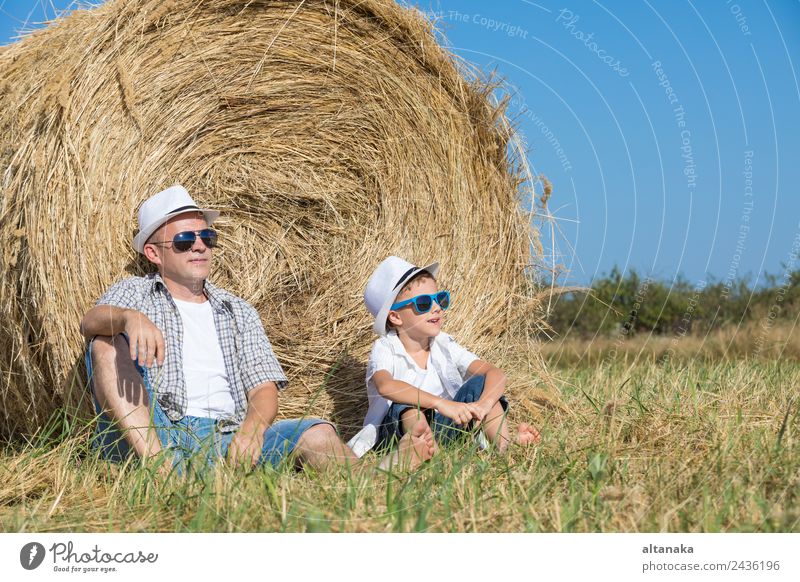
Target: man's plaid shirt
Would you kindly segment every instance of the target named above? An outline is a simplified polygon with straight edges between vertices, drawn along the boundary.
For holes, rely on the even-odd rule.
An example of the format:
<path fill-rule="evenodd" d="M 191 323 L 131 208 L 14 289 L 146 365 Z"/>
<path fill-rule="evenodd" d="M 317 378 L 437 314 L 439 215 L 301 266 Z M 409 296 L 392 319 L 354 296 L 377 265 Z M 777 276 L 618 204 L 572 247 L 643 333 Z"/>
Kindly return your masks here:
<path fill-rule="evenodd" d="M 234 416 L 219 419 L 218 428 L 225 432 L 236 430 L 244 419 L 247 409 L 247 393 L 261 384 L 272 380 L 280 390 L 286 387 L 287 379 L 275 355 L 256 310 L 244 300 L 205 281 L 204 290 L 211 304 L 215 326 L 235 407 Z M 166 350 L 163 365 L 146 368 L 148 379 L 163 410 L 173 422 L 184 417 L 188 405 L 182 358 L 183 326 L 179 311 L 159 274 L 155 273 L 144 277 L 131 277 L 115 284 L 98 300 L 97 305 L 110 305 L 136 310 L 145 314 L 163 333 Z"/>

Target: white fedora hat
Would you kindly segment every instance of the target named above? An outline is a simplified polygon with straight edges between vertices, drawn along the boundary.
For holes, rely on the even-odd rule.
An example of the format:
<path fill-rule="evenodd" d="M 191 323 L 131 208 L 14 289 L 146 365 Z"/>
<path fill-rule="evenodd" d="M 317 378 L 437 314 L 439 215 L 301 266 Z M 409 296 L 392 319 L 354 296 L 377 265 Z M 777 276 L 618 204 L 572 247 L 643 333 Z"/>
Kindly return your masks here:
<path fill-rule="evenodd" d="M 153 233 L 171 217 L 185 212 L 192 211 L 202 212 L 209 227 L 219 216 L 220 212 L 212 210 L 199 208 L 184 187 L 179 185 L 175 185 L 154 195 L 145 201 L 140 207 L 138 213 L 138 221 L 139 231 L 133 239 L 133 245 L 136 251 L 142 254 L 145 243 Z"/>
<path fill-rule="evenodd" d="M 418 267 L 396 256 L 390 256 L 382 262 L 375 270 L 367 283 L 364 293 L 364 298 L 367 308 L 374 317 L 373 331 L 380 336 L 386 335 L 386 322 L 390 308 L 404 284 L 421 271 L 426 271 L 436 278 L 439 268 L 439 263 L 433 263 L 425 267 Z"/>

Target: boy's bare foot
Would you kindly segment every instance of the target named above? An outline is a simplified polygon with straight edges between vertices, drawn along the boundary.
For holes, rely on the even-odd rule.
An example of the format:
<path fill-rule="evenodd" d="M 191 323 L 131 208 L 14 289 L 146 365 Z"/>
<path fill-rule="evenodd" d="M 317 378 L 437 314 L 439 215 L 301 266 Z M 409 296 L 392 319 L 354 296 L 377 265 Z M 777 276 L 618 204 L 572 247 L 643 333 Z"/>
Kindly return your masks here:
<path fill-rule="evenodd" d="M 520 423 L 517 433 L 516 439 L 516 443 L 523 446 L 526 446 L 539 443 L 541 440 L 541 434 L 535 427 L 527 423 Z"/>
<path fill-rule="evenodd" d="M 434 435 L 432 430 L 426 421 L 422 420 L 421 422 L 416 423 L 412 430 L 412 439 L 416 438 L 420 440 L 424 443 L 424 452 L 421 456 L 423 462 L 431 459 L 430 458 L 438 452 L 438 446 L 435 440 Z"/>
<path fill-rule="evenodd" d="M 405 469 L 413 469 L 431 458 L 435 451 L 435 443 L 432 431 L 425 419 L 420 419 L 399 441 L 397 449 L 385 457 L 379 466 L 383 469 L 400 464 Z"/>

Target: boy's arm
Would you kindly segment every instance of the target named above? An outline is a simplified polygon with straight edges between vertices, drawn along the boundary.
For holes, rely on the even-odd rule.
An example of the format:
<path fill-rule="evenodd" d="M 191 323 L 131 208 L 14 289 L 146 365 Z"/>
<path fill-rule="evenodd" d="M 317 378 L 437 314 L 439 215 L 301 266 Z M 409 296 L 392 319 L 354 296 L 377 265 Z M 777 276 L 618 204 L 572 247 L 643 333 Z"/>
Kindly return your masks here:
<path fill-rule="evenodd" d="M 468 376 L 481 375 L 485 376 L 484 389 L 482 394 L 478 402 L 474 404 L 477 408 L 480 415 L 479 421 L 485 417 L 503 394 L 506 386 L 507 379 L 503 371 L 488 362 L 479 359 L 474 361 L 468 366 Z"/>
<path fill-rule="evenodd" d="M 443 415 L 462 425 L 468 423 L 473 417 L 470 405 L 438 397 L 405 382 L 394 379 L 388 370 L 379 370 L 372 375 L 372 379 L 380 395 L 387 399 L 397 403 L 418 406 L 423 409 L 436 409 Z"/>
<path fill-rule="evenodd" d="M 373 374 L 372 379 L 380 395 L 387 399 L 397 403 L 418 406 L 421 408 L 430 409 L 437 408 L 442 399 L 403 381 L 395 380 L 387 370 L 379 370 Z"/>

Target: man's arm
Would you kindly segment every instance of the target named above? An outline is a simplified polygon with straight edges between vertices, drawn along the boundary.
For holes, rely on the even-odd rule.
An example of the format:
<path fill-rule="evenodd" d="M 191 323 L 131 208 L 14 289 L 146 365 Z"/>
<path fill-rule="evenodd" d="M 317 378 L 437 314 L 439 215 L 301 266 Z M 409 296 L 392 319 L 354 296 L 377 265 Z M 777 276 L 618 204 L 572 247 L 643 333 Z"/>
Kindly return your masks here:
<path fill-rule="evenodd" d="M 273 383 L 278 390 L 283 390 L 289 383 L 276 357 L 271 344 L 266 334 L 259 315 L 253 307 L 245 303 L 244 308 L 249 315 L 243 327 L 242 340 L 243 347 L 240 351 L 240 368 L 241 380 L 248 394 L 265 383 Z"/>
<path fill-rule="evenodd" d="M 112 305 L 97 305 L 88 311 L 84 316 L 80 324 L 80 332 L 86 339 L 90 339 L 96 335 L 112 337 L 124 331 L 125 327 L 126 313 L 132 311 L 124 308 Z"/>
<path fill-rule="evenodd" d="M 241 462 L 253 466 L 257 463 L 262 451 L 264 433 L 274 420 L 278 409 L 278 390 L 276 384 L 270 381 L 257 386 L 248 392 L 248 406 L 245 418 L 231 442 L 229 449 L 229 459 L 235 463 Z"/>
<path fill-rule="evenodd" d="M 249 391 L 247 395 L 248 399 L 248 407 L 246 416 L 241 426 L 240 430 L 247 428 L 260 431 L 262 434 L 273 422 L 277 414 L 278 408 L 278 390 L 275 382 L 269 382 L 264 383 Z"/>
<path fill-rule="evenodd" d="M 96 306 L 89 310 L 83 318 L 80 325 L 80 331 L 85 338 L 90 339 L 96 336 L 105 336 L 112 337 L 123 332 L 128 335 L 131 359 L 134 360 L 138 358 L 140 366 L 152 366 L 155 359 L 158 365 L 163 365 L 165 354 L 165 345 L 162 333 L 148 317 L 139 311 L 106 304 Z"/>

